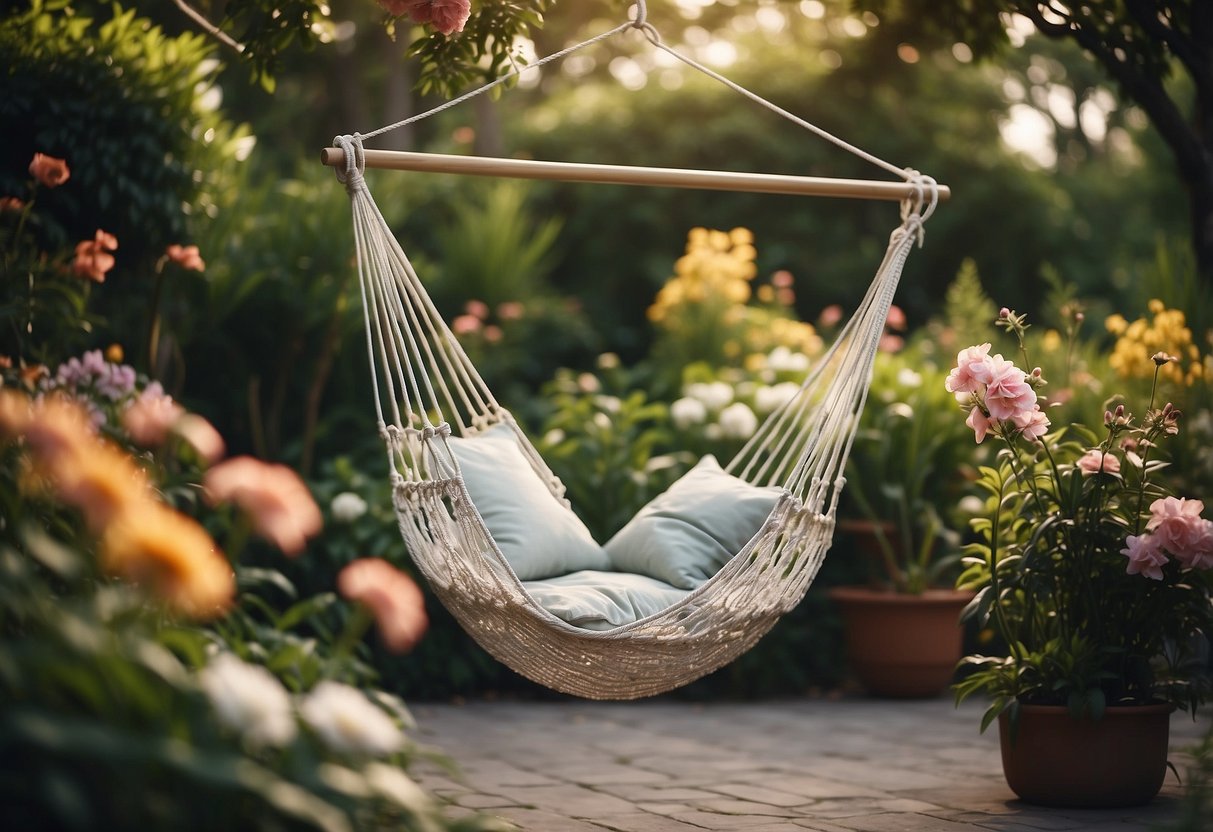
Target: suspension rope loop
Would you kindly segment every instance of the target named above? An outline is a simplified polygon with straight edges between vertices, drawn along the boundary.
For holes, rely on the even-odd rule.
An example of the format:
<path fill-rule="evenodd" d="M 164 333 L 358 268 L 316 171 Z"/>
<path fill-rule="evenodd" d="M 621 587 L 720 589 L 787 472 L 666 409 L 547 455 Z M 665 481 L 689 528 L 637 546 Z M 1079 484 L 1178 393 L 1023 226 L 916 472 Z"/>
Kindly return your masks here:
<path fill-rule="evenodd" d="M 647 25 L 647 11 L 646 0 L 635 0 L 636 11 L 636 15 L 632 22 L 633 27 L 643 30 Z"/>
<path fill-rule="evenodd" d="M 363 185 L 363 176 L 365 168 L 365 154 L 363 144 L 363 136 L 357 132 L 351 135 L 338 135 L 333 140 L 333 145 L 341 149 L 344 154 L 344 170 L 335 168 L 335 174 L 338 181 L 345 185 L 348 192 L 353 193 Z"/>

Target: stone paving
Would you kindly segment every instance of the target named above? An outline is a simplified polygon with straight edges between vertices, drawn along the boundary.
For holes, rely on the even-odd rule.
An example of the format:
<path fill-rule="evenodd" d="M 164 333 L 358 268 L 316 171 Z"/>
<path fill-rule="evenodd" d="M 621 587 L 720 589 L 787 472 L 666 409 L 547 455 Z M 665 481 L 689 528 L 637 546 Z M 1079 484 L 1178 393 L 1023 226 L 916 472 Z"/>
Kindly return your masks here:
<path fill-rule="evenodd" d="M 527 832 L 696 832 L 709 829 L 748 832 L 969 832 L 1061 832 L 1065 830 L 1157 830 L 1176 817 L 1182 788 L 1171 773 L 1156 801 L 1142 808 L 1104 811 L 1038 808 L 1017 801 L 1002 779 L 996 731 L 978 734 L 980 702 L 955 709 L 949 699 L 905 702 L 858 699 L 698 704 L 662 700 L 636 703 L 547 702 L 489 702 L 415 706 L 418 739 L 456 761 L 460 775 L 428 768 L 417 772 L 422 785 L 453 804 L 452 813 L 482 812 L 509 820 Z M 1177 713 L 1172 720 L 1172 760 L 1183 773 L 1188 749 L 1208 724 Z"/>

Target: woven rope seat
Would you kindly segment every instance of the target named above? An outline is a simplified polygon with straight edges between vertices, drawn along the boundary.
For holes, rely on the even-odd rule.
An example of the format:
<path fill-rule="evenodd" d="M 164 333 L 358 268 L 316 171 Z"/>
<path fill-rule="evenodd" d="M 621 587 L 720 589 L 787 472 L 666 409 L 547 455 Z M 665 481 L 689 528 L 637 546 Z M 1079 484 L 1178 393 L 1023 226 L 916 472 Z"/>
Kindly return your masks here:
<path fill-rule="evenodd" d="M 642 2 L 636 19 L 530 65 L 532 69 L 608 37 L 639 29 L 652 44 L 784 117 L 897 175 L 901 182 L 864 182 L 764 175 L 578 165 L 375 152 L 362 148 L 367 138 L 430 115 L 502 83 L 504 78 L 427 112 L 369 134 L 337 137 L 325 154 L 351 197 L 358 267 L 377 420 L 387 454 L 394 506 L 408 553 L 442 603 L 487 652 L 526 677 L 558 691 L 593 699 L 634 699 L 672 690 L 723 666 L 747 650 L 804 597 L 829 548 L 846 459 L 866 396 L 881 333 L 907 256 L 921 240 L 923 224 L 947 191 L 928 177 L 874 158 L 756 96 L 664 45 L 645 18 Z M 528 591 L 470 495 L 458 448 L 504 431 L 516 442 L 521 458 L 564 512 L 571 512 L 561 484 L 505 407 L 498 403 L 435 306 L 374 201 L 363 174 L 366 167 L 442 170 L 461 173 L 874 197 L 899 200 L 902 209 L 884 257 L 859 307 L 831 346 L 806 375 L 796 395 L 771 414 L 725 470 L 742 483 L 774 490 L 773 505 L 757 532 L 700 585 L 656 613 L 608 630 L 587 630 L 555 616 Z"/>

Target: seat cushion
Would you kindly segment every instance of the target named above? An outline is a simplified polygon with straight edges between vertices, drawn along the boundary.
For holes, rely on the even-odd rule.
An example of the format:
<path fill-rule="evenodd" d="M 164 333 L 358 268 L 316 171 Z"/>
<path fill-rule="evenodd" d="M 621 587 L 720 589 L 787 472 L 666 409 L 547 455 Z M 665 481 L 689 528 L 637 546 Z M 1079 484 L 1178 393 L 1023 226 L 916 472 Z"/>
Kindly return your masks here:
<path fill-rule="evenodd" d="M 523 586 L 539 604 L 559 618 L 577 627 L 592 630 L 607 630 L 642 619 L 667 608 L 687 595 L 688 591 L 642 575 L 596 571 L 582 571 L 546 580 L 526 582 Z"/>
<path fill-rule="evenodd" d="M 754 486 L 723 471 L 714 457 L 709 454 L 667 490 L 649 503 L 604 546 L 614 570 L 645 575 L 683 589 L 694 589 L 713 575 L 748 543 L 761 528 L 783 492 L 779 488 Z"/>
<path fill-rule="evenodd" d="M 450 445 L 459 465 L 470 497 L 504 556 L 521 580 L 535 580 L 585 570 L 610 570 L 608 557 L 578 517 L 554 496 L 523 454 L 514 431 L 502 423 L 472 438 L 450 438 Z"/>

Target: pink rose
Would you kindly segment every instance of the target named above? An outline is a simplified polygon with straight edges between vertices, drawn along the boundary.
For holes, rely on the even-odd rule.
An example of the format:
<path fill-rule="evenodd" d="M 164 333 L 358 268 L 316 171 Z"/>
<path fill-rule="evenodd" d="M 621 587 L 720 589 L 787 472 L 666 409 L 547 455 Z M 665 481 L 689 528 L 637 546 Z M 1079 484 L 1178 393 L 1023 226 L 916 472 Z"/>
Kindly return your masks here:
<path fill-rule="evenodd" d="M 1213 520 L 1204 519 L 1200 522 L 1198 531 L 1193 542 L 1192 548 L 1185 552 L 1175 552 L 1176 559 L 1187 568 L 1194 569 L 1213 569 Z"/>
<path fill-rule="evenodd" d="M 1084 476 L 1091 476 L 1101 473 L 1115 475 L 1120 473 L 1120 463 L 1117 457 L 1098 448 L 1091 448 L 1075 464 L 1081 470 Z"/>
<path fill-rule="evenodd" d="M 1204 507 L 1202 501 L 1183 498 L 1165 497 L 1154 501 L 1150 506 L 1151 516 L 1145 527 L 1157 537 L 1160 545 L 1181 561 L 1188 562 L 1198 557 L 1199 548 L 1207 537 L 1206 526 L 1200 515 Z"/>
<path fill-rule="evenodd" d="M 466 22 L 470 15 L 470 0 L 378 0 L 379 4 L 391 14 L 398 17 L 407 14 L 412 22 L 420 24 L 430 24 L 438 31 L 446 35 L 462 31 Z"/>
<path fill-rule="evenodd" d="M 972 408 L 966 421 L 966 425 L 974 430 L 976 442 L 979 444 L 984 441 L 993 423 L 980 408 L 976 406 Z"/>
<path fill-rule="evenodd" d="M 1030 440 L 1039 440 L 1046 432 L 1051 423 L 1047 416 L 1040 410 L 1039 406 L 1035 406 L 1032 410 L 1018 413 L 1012 417 L 1012 421 L 1019 430 L 1022 436 Z"/>
<path fill-rule="evenodd" d="M 1037 403 L 1037 396 L 1032 387 L 1028 384 L 1024 373 L 1011 362 L 1004 359 L 1000 354 L 991 358 L 990 379 L 986 386 L 986 407 L 992 417 L 1000 420 L 1011 419 L 1018 414 L 1032 411 Z"/>
<path fill-rule="evenodd" d="M 1141 574 L 1156 581 L 1163 578 L 1162 568 L 1168 561 L 1154 535 L 1128 536 L 1126 540 L 1126 546 L 1120 553 L 1128 557 L 1129 562 L 1126 570 L 1127 574 Z"/>
<path fill-rule="evenodd" d="M 947 391 L 955 393 L 958 401 L 964 402 L 967 398 L 966 394 L 979 392 L 983 386 L 991 380 L 991 361 L 988 354 L 991 347 L 990 342 L 977 346 L 971 346 L 958 353 L 956 366 L 950 373 L 945 382 Z"/>
<path fill-rule="evenodd" d="M 122 424 L 134 442 L 145 447 L 155 447 L 163 444 L 174 425 L 184 414 L 184 410 L 168 395 L 145 392 L 126 408 L 122 415 Z"/>

